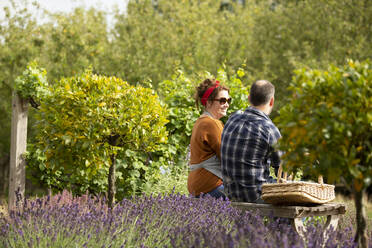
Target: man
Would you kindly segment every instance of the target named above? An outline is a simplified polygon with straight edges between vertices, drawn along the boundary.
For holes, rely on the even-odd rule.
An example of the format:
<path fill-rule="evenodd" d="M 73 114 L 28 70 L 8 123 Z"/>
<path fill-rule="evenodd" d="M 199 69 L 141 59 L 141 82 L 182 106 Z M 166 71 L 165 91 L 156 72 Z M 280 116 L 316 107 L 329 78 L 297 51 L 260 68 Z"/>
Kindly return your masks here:
<path fill-rule="evenodd" d="M 269 117 L 274 105 L 274 100 L 275 86 L 268 81 L 264 80 L 260 80 L 253 83 L 251 87 L 249 98 L 251 105 L 244 112 L 240 111 L 233 114 L 228 120 L 223 129 L 221 145 L 221 159 L 223 180 L 226 194 L 229 199 L 233 201 L 239 201 L 259 203 L 263 203 L 261 196 L 261 185 L 264 183 L 271 183 L 276 181 L 270 175 L 269 167 L 272 166 L 277 170 L 280 164 L 280 157 L 278 151 L 274 150 L 273 146 L 281 136 L 279 130 L 273 123 Z"/>

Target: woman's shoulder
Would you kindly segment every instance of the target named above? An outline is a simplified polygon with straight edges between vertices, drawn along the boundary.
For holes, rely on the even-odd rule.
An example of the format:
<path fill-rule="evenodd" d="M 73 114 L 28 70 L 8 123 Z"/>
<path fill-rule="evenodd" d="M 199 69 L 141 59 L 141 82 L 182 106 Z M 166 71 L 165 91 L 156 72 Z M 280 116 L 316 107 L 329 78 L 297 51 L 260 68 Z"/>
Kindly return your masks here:
<path fill-rule="evenodd" d="M 208 127 L 219 127 L 219 128 L 223 127 L 223 125 L 222 121 L 213 118 L 209 116 L 202 116 L 198 118 L 197 122 L 199 126 Z"/>

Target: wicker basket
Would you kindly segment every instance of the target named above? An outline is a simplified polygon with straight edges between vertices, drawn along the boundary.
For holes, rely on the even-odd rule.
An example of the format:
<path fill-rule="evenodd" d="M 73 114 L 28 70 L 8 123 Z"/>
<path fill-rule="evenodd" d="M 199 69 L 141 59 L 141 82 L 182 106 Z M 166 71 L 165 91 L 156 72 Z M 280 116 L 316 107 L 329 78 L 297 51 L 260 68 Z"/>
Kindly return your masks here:
<path fill-rule="evenodd" d="M 287 173 L 284 173 L 283 179 L 281 176 L 282 174 L 282 166 L 280 166 L 278 172 L 278 183 L 266 184 L 262 184 L 262 199 L 267 203 L 278 205 L 300 205 L 319 204 L 323 204 L 333 200 L 335 198 L 334 185 L 324 184 L 322 175 L 318 177 L 318 183 L 298 181 L 287 181 Z"/>

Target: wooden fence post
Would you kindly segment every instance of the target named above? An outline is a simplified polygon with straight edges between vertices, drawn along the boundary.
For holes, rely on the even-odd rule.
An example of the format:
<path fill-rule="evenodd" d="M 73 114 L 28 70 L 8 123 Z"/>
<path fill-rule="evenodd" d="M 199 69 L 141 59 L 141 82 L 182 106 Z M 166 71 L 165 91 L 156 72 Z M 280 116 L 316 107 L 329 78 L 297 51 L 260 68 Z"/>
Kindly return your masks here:
<path fill-rule="evenodd" d="M 25 159 L 22 155 L 26 152 L 27 138 L 28 107 L 28 101 L 22 98 L 16 93 L 13 93 L 12 108 L 11 136 L 10 159 L 9 184 L 9 191 L 8 206 L 9 210 L 15 208 L 18 200 L 18 204 L 23 204 L 25 191 L 25 167 L 26 163 Z"/>

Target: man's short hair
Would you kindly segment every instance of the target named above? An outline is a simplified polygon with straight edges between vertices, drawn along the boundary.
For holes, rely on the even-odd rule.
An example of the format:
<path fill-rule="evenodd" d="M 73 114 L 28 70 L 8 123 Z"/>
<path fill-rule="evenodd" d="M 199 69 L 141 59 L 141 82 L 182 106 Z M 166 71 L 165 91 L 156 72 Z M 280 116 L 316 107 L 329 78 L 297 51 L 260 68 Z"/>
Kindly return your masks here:
<path fill-rule="evenodd" d="M 275 89 L 274 85 L 270 82 L 266 80 L 258 80 L 252 84 L 250 91 L 250 102 L 251 102 L 253 106 L 259 106 L 265 104 L 269 102 L 271 98 L 275 93 Z"/>

